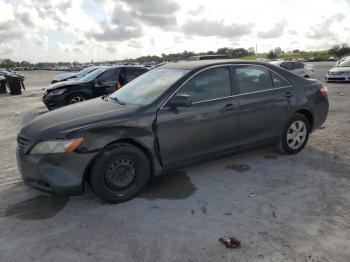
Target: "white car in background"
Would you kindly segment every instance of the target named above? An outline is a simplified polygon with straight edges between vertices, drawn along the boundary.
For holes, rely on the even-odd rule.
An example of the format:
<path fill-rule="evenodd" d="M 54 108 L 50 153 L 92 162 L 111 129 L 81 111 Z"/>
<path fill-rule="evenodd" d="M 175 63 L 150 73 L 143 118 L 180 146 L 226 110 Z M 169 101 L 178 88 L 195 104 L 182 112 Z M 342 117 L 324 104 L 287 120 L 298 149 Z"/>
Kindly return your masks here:
<path fill-rule="evenodd" d="M 339 64 L 344 62 L 345 61 L 350 60 L 350 56 L 347 56 L 343 57 L 336 62 L 336 66 L 340 65 Z"/>
<path fill-rule="evenodd" d="M 335 67 L 329 70 L 325 77 L 325 79 L 327 82 L 332 81 L 350 81 L 350 59 L 348 59 L 339 64 Z"/>
<path fill-rule="evenodd" d="M 290 61 L 280 60 L 278 61 L 271 61 L 270 63 L 276 66 L 281 67 L 296 74 L 305 78 L 312 78 L 314 73 L 314 70 L 312 65 L 303 63 L 304 62 L 296 61 Z"/>

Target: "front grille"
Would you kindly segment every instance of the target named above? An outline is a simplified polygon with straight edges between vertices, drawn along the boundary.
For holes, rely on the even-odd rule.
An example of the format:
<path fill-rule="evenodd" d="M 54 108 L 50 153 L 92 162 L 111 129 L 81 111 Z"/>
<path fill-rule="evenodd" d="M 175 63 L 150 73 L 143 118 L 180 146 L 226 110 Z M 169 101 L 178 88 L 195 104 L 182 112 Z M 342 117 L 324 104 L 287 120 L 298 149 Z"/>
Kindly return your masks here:
<path fill-rule="evenodd" d="M 330 77 L 326 80 L 333 81 L 344 81 L 347 79 L 343 77 L 334 78 Z"/>
<path fill-rule="evenodd" d="M 30 139 L 27 138 L 21 135 L 18 135 L 17 140 L 18 149 L 22 151 L 26 146 L 27 145 L 30 143 Z"/>

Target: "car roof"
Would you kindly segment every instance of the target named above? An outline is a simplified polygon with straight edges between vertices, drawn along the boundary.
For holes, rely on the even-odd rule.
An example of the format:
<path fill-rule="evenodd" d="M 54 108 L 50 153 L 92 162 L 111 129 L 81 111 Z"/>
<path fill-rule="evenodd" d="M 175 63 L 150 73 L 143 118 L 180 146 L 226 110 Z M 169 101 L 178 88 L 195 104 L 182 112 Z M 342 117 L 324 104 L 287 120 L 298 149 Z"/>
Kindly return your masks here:
<path fill-rule="evenodd" d="M 130 68 L 138 68 L 147 69 L 146 67 L 134 65 L 114 65 L 110 66 L 98 66 L 96 67 L 104 69 L 108 70 L 106 69 L 117 68 L 123 68 L 121 67 Z"/>
<path fill-rule="evenodd" d="M 188 61 L 172 63 L 168 63 L 157 68 L 158 69 L 169 69 L 188 70 L 192 70 L 200 68 L 205 67 L 224 64 L 241 64 L 264 65 L 262 66 L 270 65 L 269 63 L 257 61 L 245 60 L 225 59 L 218 59 L 214 60 L 206 60 L 192 61 Z"/>

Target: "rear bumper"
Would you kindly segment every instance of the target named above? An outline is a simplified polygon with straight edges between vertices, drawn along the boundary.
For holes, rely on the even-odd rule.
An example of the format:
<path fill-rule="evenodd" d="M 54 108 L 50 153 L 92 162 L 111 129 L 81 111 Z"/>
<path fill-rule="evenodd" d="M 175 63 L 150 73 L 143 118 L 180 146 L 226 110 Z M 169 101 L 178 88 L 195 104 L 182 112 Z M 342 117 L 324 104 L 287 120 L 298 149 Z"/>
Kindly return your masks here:
<path fill-rule="evenodd" d="M 320 128 L 323 123 L 325 122 L 328 115 L 329 107 L 329 102 L 327 97 L 323 97 L 315 104 L 313 112 L 313 122 L 312 131 L 314 131 L 319 128 Z"/>
<path fill-rule="evenodd" d="M 96 153 L 85 154 L 81 154 L 74 152 L 57 154 L 39 155 L 22 154 L 17 148 L 16 156 L 17 154 L 17 164 L 23 180 L 25 184 L 45 192 L 66 196 L 78 195 L 83 193 L 83 184 L 85 171 L 92 160 Z"/>

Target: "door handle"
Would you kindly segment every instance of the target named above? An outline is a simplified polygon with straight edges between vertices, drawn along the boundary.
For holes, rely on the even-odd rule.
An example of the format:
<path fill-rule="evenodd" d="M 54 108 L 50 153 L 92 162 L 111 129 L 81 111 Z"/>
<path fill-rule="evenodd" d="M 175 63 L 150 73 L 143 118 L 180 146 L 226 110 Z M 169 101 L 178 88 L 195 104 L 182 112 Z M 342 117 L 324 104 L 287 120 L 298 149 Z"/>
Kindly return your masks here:
<path fill-rule="evenodd" d="M 288 98 L 292 97 L 295 95 L 291 92 L 289 91 L 285 93 L 284 96 Z"/>
<path fill-rule="evenodd" d="M 224 108 L 225 111 L 236 111 L 238 109 L 238 105 L 231 104 L 227 104 Z"/>

